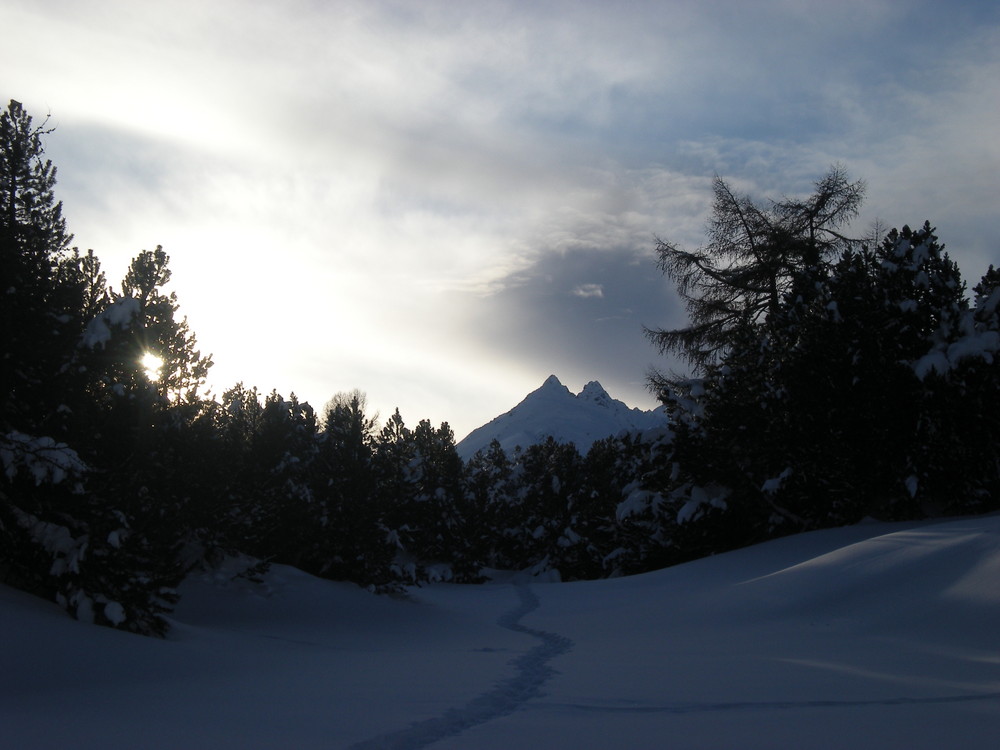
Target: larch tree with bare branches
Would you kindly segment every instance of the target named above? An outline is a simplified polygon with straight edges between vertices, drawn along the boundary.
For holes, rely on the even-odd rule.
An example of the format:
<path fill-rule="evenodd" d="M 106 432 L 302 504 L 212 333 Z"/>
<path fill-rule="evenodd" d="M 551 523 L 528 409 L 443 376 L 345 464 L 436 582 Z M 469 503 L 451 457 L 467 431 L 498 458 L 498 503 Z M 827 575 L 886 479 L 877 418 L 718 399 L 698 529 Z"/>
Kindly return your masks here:
<path fill-rule="evenodd" d="M 804 273 L 822 264 L 851 242 L 840 230 L 857 215 L 865 193 L 864 181 L 851 181 L 843 167 L 835 166 L 815 184 L 815 192 L 806 198 L 787 198 L 761 203 L 750 196 L 736 192 L 725 180 L 716 175 L 713 185 L 715 200 L 706 231 L 707 243 L 693 252 L 668 241 L 657 240 L 658 267 L 674 282 L 689 314 L 689 325 L 674 329 L 646 329 L 646 334 L 662 354 L 677 354 L 697 371 L 718 360 L 741 331 L 766 321 L 779 307 L 782 300 Z M 650 386 L 659 393 L 673 381 L 661 372 L 650 374 Z"/>

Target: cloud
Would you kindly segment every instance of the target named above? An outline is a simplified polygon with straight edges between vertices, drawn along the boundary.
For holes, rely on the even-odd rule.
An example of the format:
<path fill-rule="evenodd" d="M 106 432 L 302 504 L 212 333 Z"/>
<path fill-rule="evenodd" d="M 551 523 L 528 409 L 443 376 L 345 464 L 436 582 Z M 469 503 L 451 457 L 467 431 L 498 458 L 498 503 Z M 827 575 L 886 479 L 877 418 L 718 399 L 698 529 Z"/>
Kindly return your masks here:
<path fill-rule="evenodd" d="M 492 295 L 463 302 L 469 333 L 475 332 L 481 347 L 504 355 L 528 368 L 539 382 L 554 372 L 566 383 L 581 385 L 596 378 L 614 393 L 632 403 L 650 406 L 655 402 L 645 389 L 645 376 L 651 365 L 665 365 L 645 337 L 642 328 L 681 325 L 683 313 L 672 290 L 656 267 L 651 244 L 641 249 L 613 247 L 540 255 L 531 266 L 505 280 Z M 586 295 L 573 294 L 581 289 L 591 292 Z M 592 293 L 600 287 L 601 295 Z"/>
<path fill-rule="evenodd" d="M 996 3 L 774 0 L 752 4 L 718 0 L 620 5 L 602 2 L 468 4 L 293 0 L 287 3 L 179 2 L 155 5 L 110 0 L 52 3 L 10 0 L 0 10 L 0 26 L 11 30 L 0 53 L 5 85 L 36 114 L 51 110 L 58 129 L 48 142 L 71 230 L 83 247 L 94 247 L 115 280 L 138 250 L 162 243 L 171 255 L 179 301 L 206 349 L 216 353 L 218 377 L 294 391 L 321 403 L 337 390 L 362 387 L 385 414 L 398 403 L 411 418 L 450 419 L 460 432 L 498 414 L 554 370 L 568 383 L 598 378 L 643 398 L 642 373 L 657 359 L 641 328 L 683 324 L 683 312 L 652 257 L 655 235 L 690 247 L 702 244 L 714 173 L 755 195 L 802 194 L 835 161 L 869 183 L 869 201 L 859 222 L 917 223 L 929 217 L 972 280 L 997 258 L 992 229 L 1000 156 L 994 132 L 1000 98 L 1000 12 Z"/>
<path fill-rule="evenodd" d="M 572 294 L 579 297 L 586 298 L 603 298 L 604 294 L 602 284 L 587 283 L 577 286 L 572 290 Z"/>

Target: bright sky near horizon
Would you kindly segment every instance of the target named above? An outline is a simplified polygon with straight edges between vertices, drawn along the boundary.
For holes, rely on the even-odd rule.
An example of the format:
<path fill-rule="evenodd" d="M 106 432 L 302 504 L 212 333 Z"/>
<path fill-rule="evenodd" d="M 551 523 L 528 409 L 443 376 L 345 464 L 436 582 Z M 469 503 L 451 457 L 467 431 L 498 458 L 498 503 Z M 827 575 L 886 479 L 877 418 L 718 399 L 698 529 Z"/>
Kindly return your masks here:
<path fill-rule="evenodd" d="M 1000 253 L 995 236 L 1000 159 L 1000 3 L 932 0 L 575 2 L 192 1 L 141 3 L 118 0 L 6 0 L 0 8 L 0 99 L 18 99 L 39 120 L 51 112 L 47 153 L 59 169 L 58 193 L 77 246 L 94 249 L 115 285 L 136 252 L 162 245 L 171 258 L 172 287 L 204 351 L 214 354 L 211 384 L 217 394 L 238 381 L 302 398 L 319 408 L 335 392 L 359 387 L 385 418 L 397 405 L 407 423 L 450 421 L 458 438 L 511 407 L 553 373 L 575 392 L 595 378 L 629 405 L 652 407 L 643 383 L 649 365 L 663 366 L 641 329 L 683 323 L 683 310 L 655 266 L 654 236 L 700 245 L 715 173 L 757 196 L 803 194 L 835 162 L 869 185 L 859 226 L 932 223 L 972 286 Z"/>

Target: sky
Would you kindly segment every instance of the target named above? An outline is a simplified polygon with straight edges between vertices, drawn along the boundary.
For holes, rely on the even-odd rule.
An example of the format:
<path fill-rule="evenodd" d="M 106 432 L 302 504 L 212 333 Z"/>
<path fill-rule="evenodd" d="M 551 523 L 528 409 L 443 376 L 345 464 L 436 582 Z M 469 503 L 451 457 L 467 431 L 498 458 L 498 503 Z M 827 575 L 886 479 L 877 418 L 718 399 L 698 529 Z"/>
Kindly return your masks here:
<path fill-rule="evenodd" d="M 384 419 L 397 407 L 410 427 L 422 419 L 450 423 L 458 438 L 510 408 L 554 373 L 574 392 L 593 379 L 633 407 L 656 405 L 644 382 L 650 367 L 672 368 L 643 337 L 643 327 L 683 326 L 684 309 L 656 266 L 656 237 L 693 248 L 702 244 L 715 174 L 761 199 L 804 194 L 835 163 L 868 184 L 867 201 L 855 225 L 861 233 L 877 220 L 890 227 L 931 221 L 971 287 L 1000 253 L 994 234 L 1000 173 L 1000 4 L 959 0 L 566 2 L 192 1 L 141 3 L 112 0 L 6 0 L 0 7 L 0 99 L 21 101 L 37 121 L 51 114 L 47 153 L 59 170 L 57 191 L 76 246 L 94 249 L 115 286 L 138 251 L 162 245 L 170 257 L 172 288 L 204 352 L 213 354 L 210 388 L 217 395 L 238 382 L 322 405 L 337 392 L 360 388 Z"/>

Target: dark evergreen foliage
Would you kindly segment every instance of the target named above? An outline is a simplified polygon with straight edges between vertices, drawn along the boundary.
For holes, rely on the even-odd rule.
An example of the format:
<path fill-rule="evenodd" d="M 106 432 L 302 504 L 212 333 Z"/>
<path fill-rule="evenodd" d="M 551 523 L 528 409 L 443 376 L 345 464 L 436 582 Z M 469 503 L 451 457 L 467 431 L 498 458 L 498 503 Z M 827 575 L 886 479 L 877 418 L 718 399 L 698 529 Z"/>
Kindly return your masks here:
<path fill-rule="evenodd" d="M 61 378 L 80 323 L 79 285 L 61 283 L 72 271 L 74 260 L 60 202 L 55 199 L 56 168 L 44 156 L 43 137 L 52 131 L 45 124 L 35 125 L 20 103 L 12 99 L 0 116 L 0 330 L 4 331 L 0 345 L 0 426 L 36 434 L 50 428 L 64 388 Z"/>
<path fill-rule="evenodd" d="M 509 554 L 507 540 L 502 530 L 510 527 L 513 522 L 507 497 L 511 484 L 514 469 L 511 460 L 498 441 L 494 439 L 486 449 L 478 451 L 464 466 L 463 475 L 466 505 L 469 509 L 466 539 L 472 559 L 482 567 L 487 565 L 498 567 L 497 562 Z"/>
<path fill-rule="evenodd" d="M 0 118 L 0 311 L 5 334 L 0 355 L 0 581 L 58 601 L 77 618 L 149 635 L 164 635 L 177 586 L 194 567 L 215 565 L 225 555 L 246 555 L 385 592 L 437 580 L 479 581 L 490 568 L 557 574 L 566 580 L 636 573 L 799 530 L 862 520 L 990 511 L 1000 507 L 1000 360 L 1000 273 L 991 267 L 968 298 L 960 274 L 929 226 L 900 229 L 869 245 L 847 239 L 840 230 L 858 211 L 864 188 L 836 167 L 817 183 L 813 196 L 759 204 L 717 178 L 707 246 L 691 253 L 660 241 L 660 267 L 675 281 L 692 317 L 686 329 L 647 332 L 661 350 L 680 353 L 697 367 L 697 379 L 654 374 L 651 383 L 671 410 L 670 430 L 598 440 L 585 453 L 551 438 L 506 454 L 497 441 L 462 465 L 450 426 L 422 420 L 411 431 L 397 411 L 379 428 L 360 391 L 337 394 L 320 416 L 299 399 L 236 384 L 217 400 L 202 392 L 212 359 L 201 354 L 169 284 L 169 258 L 161 247 L 137 254 L 118 290 L 110 289 L 95 253 L 73 249 L 54 194 L 55 168 L 43 158 L 42 138 L 48 133 L 12 101 Z"/>
<path fill-rule="evenodd" d="M 390 577 L 389 571 L 394 552 L 380 526 L 379 509 L 375 501 L 375 474 L 374 459 L 376 419 L 366 414 L 364 394 L 358 391 L 335 398 L 327 410 L 319 446 L 319 472 L 316 478 L 316 492 L 329 503 L 328 513 L 322 516 L 320 522 L 329 529 L 330 540 L 323 575 L 370 585 L 386 584 Z"/>
<path fill-rule="evenodd" d="M 677 548 L 701 555 L 804 529 L 856 522 L 867 516 L 895 519 L 997 507 L 995 419 L 982 417 L 980 395 L 996 388 L 996 329 L 983 302 L 991 284 L 984 280 L 975 312 L 970 309 L 958 268 L 944 252 L 929 223 L 918 230 L 892 230 L 876 248 L 844 240 L 836 255 L 822 255 L 792 272 L 786 291 L 766 315 L 731 326 L 717 362 L 704 362 L 701 379 L 652 382 L 671 407 L 677 427 L 672 456 L 677 472 L 667 491 L 678 524 L 670 534 Z M 963 380 L 967 372 L 976 385 Z"/>

